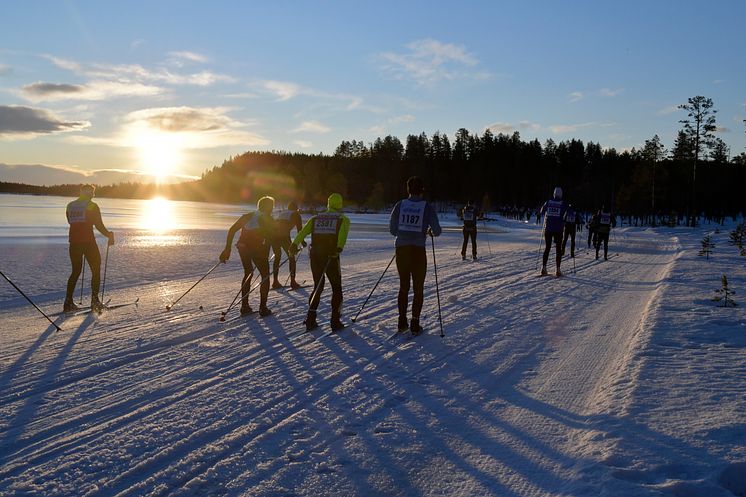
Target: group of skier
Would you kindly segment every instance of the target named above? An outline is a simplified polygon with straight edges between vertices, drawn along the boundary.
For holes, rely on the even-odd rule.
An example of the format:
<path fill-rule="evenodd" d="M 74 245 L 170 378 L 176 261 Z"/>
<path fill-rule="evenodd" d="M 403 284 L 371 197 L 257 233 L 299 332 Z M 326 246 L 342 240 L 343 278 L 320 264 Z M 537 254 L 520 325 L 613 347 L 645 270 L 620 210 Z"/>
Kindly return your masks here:
<path fill-rule="evenodd" d="M 581 224 L 580 214 L 575 210 L 573 206 L 562 199 L 563 193 L 561 187 L 555 187 L 552 198 L 545 202 L 539 211 L 539 215 L 544 215 L 543 240 L 545 246 L 542 256 L 542 264 L 541 275 L 548 275 L 547 266 L 552 243 L 555 243 L 556 265 L 555 276 L 562 276 L 561 263 L 566 250 L 567 242 L 570 238 L 570 257 L 575 259 L 575 241 L 577 226 Z M 608 245 L 611 228 L 617 226 L 613 215 L 602 206 L 592 217 L 588 224 L 588 249 L 592 242 L 595 249 L 595 258 L 599 260 L 599 253 L 602 242 L 604 246 L 604 260 L 608 260 Z"/>
<path fill-rule="evenodd" d="M 298 253 L 307 246 L 305 239 L 311 235 L 309 257 L 314 289 L 309 296 L 308 310 L 304 323 L 307 331 L 318 328 L 317 310 L 327 278 L 332 289 L 330 326 L 333 332 L 344 327 L 341 318 L 343 296 L 340 260 L 350 230 L 350 220 L 343 212 L 343 197 L 338 193 L 332 193 L 327 200 L 326 210 L 312 216 L 304 225 L 296 203 L 291 201 L 285 209 L 274 215 L 275 199 L 269 196 L 260 197 L 255 211 L 240 216 L 229 229 L 219 261 L 224 263 L 229 260 L 235 235 L 240 232 L 236 245 L 243 268 L 240 314 L 247 315 L 256 312 L 249 304 L 251 283 L 256 271 L 259 278 L 259 315 L 263 317 L 273 314 L 267 304 L 270 288 L 283 288 L 278 276 L 284 251 L 289 267 L 290 290 L 301 288 L 296 278 Z M 424 184 L 421 178 L 414 176 L 406 181 L 408 197 L 396 203 L 390 215 L 389 230 L 395 238 L 395 257 L 399 280 L 397 302 L 399 331 L 410 330 L 414 336 L 421 332 L 420 316 L 424 299 L 424 283 L 427 270 L 426 240 L 428 236 L 437 237 L 442 231 L 435 208 L 423 198 Z M 94 185 L 83 185 L 78 198 L 67 205 L 66 213 L 69 226 L 69 253 L 72 267 L 63 308 L 65 313 L 79 310 L 72 298 L 85 259 L 91 270 L 91 309 L 98 312 L 105 308 L 99 297 L 101 256 L 93 232 L 94 227 L 108 239 L 109 246 L 114 244 L 114 234 L 103 225 L 99 207 L 92 201 L 96 191 Z M 558 186 L 539 212 L 545 215 L 543 238 L 545 245 L 541 275 L 547 275 L 547 263 L 552 243 L 556 246 L 556 275 L 561 276 L 561 264 L 568 238 L 570 242 L 570 257 L 575 258 L 575 236 L 580 217 L 571 205 L 562 200 L 562 189 Z M 466 259 L 467 246 L 470 240 L 472 260 L 477 260 L 477 220 L 483 215 L 470 200 L 457 214 L 463 223 L 462 260 Z M 614 223 L 612 215 L 601 208 L 589 223 L 589 245 L 592 235 L 597 259 L 602 242 L 607 259 L 609 232 Z M 408 312 L 410 288 L 413 295 L 410 315 Z M 294 228 L 297 234 L 291 241 L 290 233 Z"/>

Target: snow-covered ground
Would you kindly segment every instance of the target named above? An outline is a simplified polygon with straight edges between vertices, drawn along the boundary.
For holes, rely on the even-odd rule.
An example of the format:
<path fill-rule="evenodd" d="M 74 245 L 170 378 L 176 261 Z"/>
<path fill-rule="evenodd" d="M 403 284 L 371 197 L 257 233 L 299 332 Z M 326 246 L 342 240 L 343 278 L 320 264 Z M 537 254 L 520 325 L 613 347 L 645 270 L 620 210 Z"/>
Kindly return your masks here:
<path fill-rule="evenodd" d="M 225 231 L 185 231 L 162 243 L 143 243 L 138 231 L 124 230 L 110 255 L 106 292 L 118 303 L 140 298 L 140 306 L 117 309 L 101 316 L 58 317 L 59 333 L 6 287 L 0 295 L 0 495 L 484 496 L 746 496 L 746 261 L 728 241 L 727 228 L 714 235 L 715 252 L 709 260 L 697 256 L 701 237 L 711 230 L 621 228 L 612 235 L 609 261 L 595 261 L 581 242 L 575 269 L 566 260 L 564 278 L 536 278 L 539 227 L 501 219 L 480 235 L 480 261 L 460 261 L 460 233 L 452 229 L 435 241 L 444 337 L 440 337 L 431 247 L 423 319 L 427 333 L 414 339 L 388 339 L 396 324 L 397 279 L 393 265 L 356 322 L 335 336 L 320 337 L 328 328 L 328 288 L 321 299 L 319 331 L 291 341 L 287 335 L 301 329 L 309 290 L 269 293 L 274 316 L 218 319 L 237 291 L 241 272 L 236 254 L 170 311 L 164 309 L 215 262 Z M 3 243 L 4 270 L 49 312 L 59 311 L 68 268 L 65 244 Z M 381 215 L 353 225 L 350 242 L 342 255 L 346 321 L 355 315 L 394 253 Z M 724 272 L 743 306 L 725 309 L 710 301 Z M 311 280 L 306 257 L 299 260 L 299 280 Z"/>

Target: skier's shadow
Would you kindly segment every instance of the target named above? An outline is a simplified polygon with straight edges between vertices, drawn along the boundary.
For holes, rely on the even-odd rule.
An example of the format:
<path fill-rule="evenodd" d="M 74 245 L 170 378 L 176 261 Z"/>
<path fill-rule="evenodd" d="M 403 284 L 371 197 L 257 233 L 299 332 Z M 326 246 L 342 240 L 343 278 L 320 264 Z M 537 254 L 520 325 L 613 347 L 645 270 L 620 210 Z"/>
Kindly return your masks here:
<path fill-rule="evenodd" d="M 33 422 L 39 406 L 44 404 L 43 395 L 47 391 L 46 387 L 54 384 L 58 373 L 78 340 L 86 329 L 95 322 L 95 317 L 89 313 L 68 340 L 60 352 L 49 364 L 44 372 L 40 375 L 39 380 L 26 397 L 25 402 L 8 422 L 8 430 L 0 441 L 0 467 L 12 459 L 13 448 L 16 443 L 24 433 L 27 425 Z M 12 365 L 6 377 L 0 381 L 1 389 L 5 388 L 22 366 L 34 352 L 56 328 L 52 325 L 37 340 L 28 351 Z"/>

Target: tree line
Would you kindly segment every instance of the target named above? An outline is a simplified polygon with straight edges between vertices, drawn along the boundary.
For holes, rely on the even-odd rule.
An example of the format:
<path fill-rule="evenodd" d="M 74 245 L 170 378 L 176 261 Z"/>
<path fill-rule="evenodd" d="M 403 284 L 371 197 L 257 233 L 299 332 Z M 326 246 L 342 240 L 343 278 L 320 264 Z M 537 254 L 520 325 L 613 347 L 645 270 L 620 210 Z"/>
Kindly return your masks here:
<path fill-rule="evenodd" d="M 443 133 L 408 135 L 403 142 L 391 134 L 367 144 L 359 140 L 343 141 L 332 154 L 310 154 L 275 151 L 250 151 L 227 159 L 220 165 L 205 172 L 199 180 L 171 185 L 145 185 L 128 183 L 98 188 L 98 196 L 145 198 L 158 194 L 174 199 L 232 203 L 252 202 L 264 194 L 274 195 L 280 202 L 294 200 L 311 204 L 322 204 L 329 192 L 336 191 L 344 195 L 347 203 L 374 209 L 384 208 L 405 195 L 404 184 L 408 176 L 419 175 L 425 180 L 428 198 L 441 201 L 474 201 L 486 209 L 497 206 L 535 206 L 546 200 L 555 186 L 562 186 L 566 199 L 581 209 L 596 209 L 603 205 L 627 214 L 706 212 L 711 215 L 734 214 L 744 211 L 746 196 L 740 191 L 746 183 L 746 153 L 731 158 L 728 146 L 715 135 L 715 110 L 710 99 L 698 95 L 679 107 L 687 113 L 687 118 L 680 121 L 683 125 L 669 151 L 656 135 L 647 140 L 643 147 L 622 152 L 578 139 L 556 142 L 550 139 L 542 144 L 537 140 L 524 141 L 518 132 L 494 135 L 489 129 L 475 134 L 461 127 L 452 139 Z M 63 185 L 56 187 L 38 187 L 24 193 L 76 194 L 77 185 Z"/>

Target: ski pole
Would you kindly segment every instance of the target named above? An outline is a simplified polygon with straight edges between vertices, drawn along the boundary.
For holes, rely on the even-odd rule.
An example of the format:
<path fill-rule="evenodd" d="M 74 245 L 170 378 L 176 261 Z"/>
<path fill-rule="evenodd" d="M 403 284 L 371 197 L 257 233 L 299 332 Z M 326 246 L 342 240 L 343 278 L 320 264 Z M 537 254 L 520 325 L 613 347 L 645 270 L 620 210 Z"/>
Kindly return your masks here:
<path fill-rule="evenodd" d="M 17 286 L 0 270 L 0 275 L 2 275 L 21 295 L 40 313 L 55 327 L 57 331 L 61 331 L 62 329 L 50 319 L 48 315 L 43 312 L 21 289 Z"/>
<path fill-rule="evenodd" d="M 386 273 L 396 257 L 395 253 L 386 267 L 384 271 L 381 275 L 363 304 L 355 316 L 351 321 L 355 322 L 357 318 L 362 311 L 365 306 L 374 292 L 380 282 Z"/>
<path fill-rule="evenodd" d="M 239 295 L 242 295 L 243 290 L 247 283 L 251 281 L 255 269 L 252 269 L 252 271 L 248 278 L 244 278 L 241 286 L 235 296 L 233 300 L 226 310 L 221 312 L 220 322 L 225 321 L 225 317 L 235 306 L 238 300 Z M 247 294 L 247 298 L 253 289 L 254 289 L 267 279 L 269 279 L 271 273 L 268 272 L 267 276 L 260 281 L 257 285 L 252 288 L 250 288 Z M 274 259 L 274 253 L 268 261 L 268 266 Z M 280 267 L 284 264 L 283 262 Z"/>
<path fill-rule="evenodd" d="M 485 238 L 487 241 L 488 249 L 491 257 L 493 255 L 492 253 L 490 241 L 489 236 L 487 230 L 486 220 L 483 220 L 483 226 L 485 230 Z"/>
<path fill-rule="evenodd" d="M 283 285 L 283 286 L 287 286 L 291 276 L 291 274 L 289 273 Z M 298 252 L 295 257 L 296 259 L 296 264 L 298 260 L 298 257 L 301 253 L 304 247 L 301 246 L 299 251 Z"/>
<path fill-rule="evenodd" d="M 311 295 L 309 299 L 309 310 L 311 303 L 315 300 L 316 296 L 320 289 L 320 288 L 324 281 L 327 270 L 332 259 L 331 257 L 328 257 L 325 265 L 318 282 L 317 282 Z"/>
<path fill-rule="evenodd" d="M 82 277 L 81 281 L 80 298 L 79 304 L 81 304 L 82 306 L 83 301 L 83 297 L 85 282 L 85 267 L 87 262 L 83 256 L 82 267 Z"/>
<path fill-rule="evenodd" d="M 576 266 L 575 259 L 574 257 L 572 258 L 573 262 L 573 274 L 576 274 Z"/>
<path fill-rule="evenodd" d="M 444 337 L 444 334 L 442 320 L 441 307 L 439 293 L 439 288 L 437 270 L 437 265 L 435 255 L 434 237 L 431 233 L 432 250 L 433 254 L 433 260 L 434 270 L 436 285 L 436 290 L 438 309 L 438 315 L 440 327 L 440 338 Z"/>
<path fill-rule="evenodd" d="M 544 233 L 546 225 L 546 216 L 542 228 L 542 230 L 540 234 L 540 239 L 538 255 L 536 266 L 536 270 L 537 268 L 538 270 L 539 262 L 541 259 L 541 250 L 542 244 L 544 240 Z"/>
<path fill-rule="evenodd" d="M 104 274 L 103 278 L 101 296 L 100 301 L 103 303 L 104 299 L 106 280 L 107 269 L 108 263 L 109 249 L 110 245 L 107 243 L 106 253 L 105 257 Z"/>
<path fill-rule="evenodd" d="M 195 283 L 183 294 L 175 301 L 169 305 L 166 306 L 166 310 L 168 311 L 185 296 L 212 272 L 223 262 L 218 261 L 212 268 Z"/>

